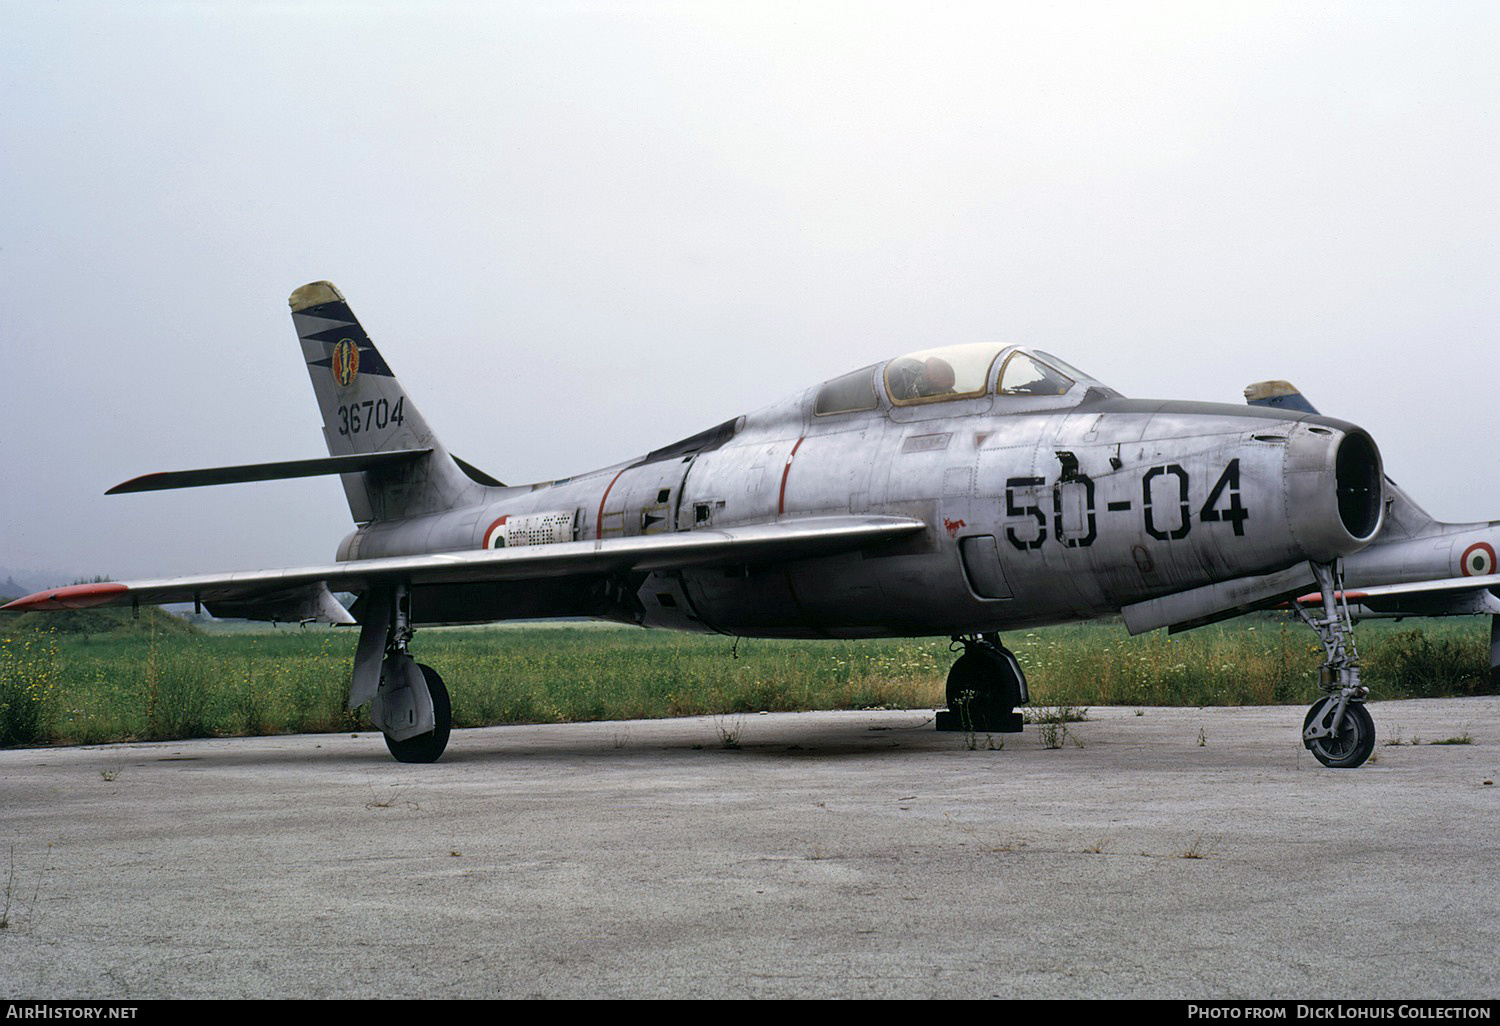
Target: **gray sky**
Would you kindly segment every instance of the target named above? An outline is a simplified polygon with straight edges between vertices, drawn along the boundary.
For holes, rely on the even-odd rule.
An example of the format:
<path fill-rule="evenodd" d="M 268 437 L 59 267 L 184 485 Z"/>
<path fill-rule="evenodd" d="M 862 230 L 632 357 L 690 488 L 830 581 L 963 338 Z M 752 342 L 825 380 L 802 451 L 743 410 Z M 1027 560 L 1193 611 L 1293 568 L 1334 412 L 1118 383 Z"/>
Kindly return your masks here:
<path fill-rule="evenodd" d="M 104 498 L 103 489 L 138 473 L 326 454 L 285 299 L 302 282 L 333 279 L 448 447 L 509 483 L 563 476 L 624 459 L 873 360 L 939 344 L 994 340 L 1040 345 L 1132 396 L 1237 401 L 1249 381 L 1289 377 L 1326 413 L 1364 424 L 1381 444 L 1389 473 L 1444 519 L 1500 518 L 1494 411 L 1500 224 L 1500 6 L 1492 2 L 1088 3 L 397 3 L 8 0 L 0 7 L 0 397 L 0 566 L 126 577 L 327 561 L 350 523 L 336 478 Z"/>

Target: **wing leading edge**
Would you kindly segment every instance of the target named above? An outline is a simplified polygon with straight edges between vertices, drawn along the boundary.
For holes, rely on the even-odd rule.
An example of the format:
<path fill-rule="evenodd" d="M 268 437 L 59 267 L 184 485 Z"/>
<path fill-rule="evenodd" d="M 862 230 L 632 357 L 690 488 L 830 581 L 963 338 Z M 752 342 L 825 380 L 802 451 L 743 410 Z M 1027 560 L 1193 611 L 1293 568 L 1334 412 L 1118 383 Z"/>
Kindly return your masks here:
<path fill-rule="evenodd" d="M 1351 587 L 1340 593 L 1341 598 L 1352 606 L 1362 607 L 1366 615 L 1401 616 L 1431 616 L 1488 614 L 1500 614 L 1500 600 L 1495 593 L 1500 587 L 1500 574 L 1484 575 L 1365 587 Z M 1300 605 L 1309 605 L 1321 602 L 1321 595 L 1305 594 L 1295 600 Z"/>
<path fill-rule="evenodd" d="M 867 516 L 810 518 L 752 526 L 697 530 L 671 534 L 371 559 L 311 566 L 125 582 L 81 584 L 37 592 L 0 607 L 3 611 L 60 610 L 147 603 L 199 602 L 246 608 L 283 601 L 285 596 L 330 591 L 363 592 L 375 586 L 402 583 L 416 586 L 500 581 L 515 582 L 628 572 L 644 572 L 791 561 L 840 554 L 916 534 L 926 529 L 924 521 L 905 517 Z"/>

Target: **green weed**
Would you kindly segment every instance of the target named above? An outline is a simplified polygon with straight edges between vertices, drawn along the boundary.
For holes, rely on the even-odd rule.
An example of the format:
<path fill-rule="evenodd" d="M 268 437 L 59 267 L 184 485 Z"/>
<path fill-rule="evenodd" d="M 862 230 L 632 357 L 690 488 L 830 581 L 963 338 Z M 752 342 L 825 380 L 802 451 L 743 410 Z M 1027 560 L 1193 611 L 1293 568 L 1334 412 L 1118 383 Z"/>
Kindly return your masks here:
<path fill-rule="evenodd" d="M 685 634 L 583 623 L 419 630 L 412 648 L 418 659 L 440 670 L 453 697 L 455 725 L 646 718 L 823 709 L 940 708 L 953 655 L 947 639 L 805 642 L 739 639 Z M 71 743 L 360 729 L 360 720 L 344 709 L 357 632 L 322 628 L 175 632 L 164 624 L 98 636 L 15 629 L 0 634 L 0 745 Z M 1095 624 L 1010 632 L 1005 638 L 1027 674 L 1034 703 L 1027 720 L 1046 728 L 1067 727 L 1069 713 L 1097 705 L 1151 706 L 1288 704 L 1314 698 L 1320 653 L 1309 630 L 1262 615 L 1172 636 L 1161 633 L 1131 638 L 1119 624 Z M 1457 619 L 1427 623 L 1417 630 L 1374 622 L 1358 628 L 1366 680 L 1378 698 L 1489 691 L 1487 622 Z M 1077 739 L 1052 728 L 1053 741 Z"/>

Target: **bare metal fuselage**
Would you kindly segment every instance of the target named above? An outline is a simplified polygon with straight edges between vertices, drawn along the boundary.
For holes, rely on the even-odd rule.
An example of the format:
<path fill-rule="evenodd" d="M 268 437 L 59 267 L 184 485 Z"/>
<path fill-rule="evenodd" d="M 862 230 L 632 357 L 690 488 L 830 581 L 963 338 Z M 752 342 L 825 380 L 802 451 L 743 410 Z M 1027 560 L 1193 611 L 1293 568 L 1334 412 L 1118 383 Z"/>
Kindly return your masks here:
<path fill-rule="evenodd" d="M 1380 457 L 1365 432 L 1341 421 L 1289 411 L 1210 404 L 1123 399 L 1107 388 L 1082 383 L 1063 396 L 985 396 L 913 406 L 882 401 L 877 409 L 828 415 L 814 413 L 817 388 L 635 460 L 563 480 L 522 487 L 471 486 L 461 507 L 367 524 L 342 543 L 340 560 L 615 538 L 771 523 L 830 515 L 892 515 L 919 519 L 929 526 L 922 535 L 859 552 L 789 563 L 675 570 L 625 577 L 431 585 L 414 589 L 412 616 L 420 623 L 461 623 L 532 617 L 589 616 L 660 627 L 786 638 L 912 636 L 994 631 L 1096 617 L 1151 598 L 1353 552 L 1375 535 L 1381 516 Z"/>

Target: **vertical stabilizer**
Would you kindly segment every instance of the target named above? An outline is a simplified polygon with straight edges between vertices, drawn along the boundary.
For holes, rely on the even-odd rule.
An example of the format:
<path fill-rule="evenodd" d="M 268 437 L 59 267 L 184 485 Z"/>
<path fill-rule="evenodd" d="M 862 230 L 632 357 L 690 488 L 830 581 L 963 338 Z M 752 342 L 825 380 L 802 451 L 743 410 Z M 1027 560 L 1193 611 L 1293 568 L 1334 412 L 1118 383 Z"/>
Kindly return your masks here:
<path fill-rule="evenodd" d="M 405 465 L 341 475 L 354 520 L 361 524 L 439 511 L 476 499 L 481 487 L 464 472 L 442 446 L 352 312 L 340 291 L 331 282 L 319 281 L 297 288 L 288 300 L 323 420 L 326 443 L 332 457 L 421 448 L 433 450 L 428 456 Z"/>
<path fill-rule="evenodd" d="M 1247 404 L 1314 414 L 1319 413 L 1292 383 L 1282 380 L 1269 380 L 1255 383 L 1245 388 L 1244 393 Z"/>

